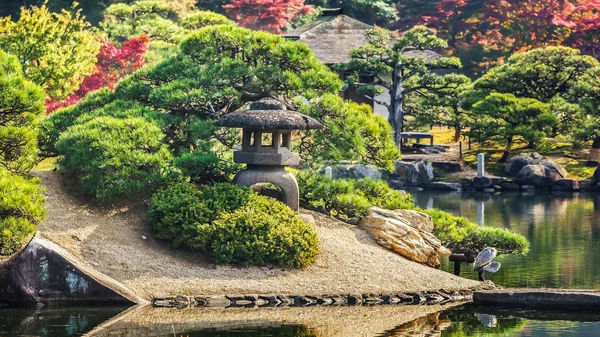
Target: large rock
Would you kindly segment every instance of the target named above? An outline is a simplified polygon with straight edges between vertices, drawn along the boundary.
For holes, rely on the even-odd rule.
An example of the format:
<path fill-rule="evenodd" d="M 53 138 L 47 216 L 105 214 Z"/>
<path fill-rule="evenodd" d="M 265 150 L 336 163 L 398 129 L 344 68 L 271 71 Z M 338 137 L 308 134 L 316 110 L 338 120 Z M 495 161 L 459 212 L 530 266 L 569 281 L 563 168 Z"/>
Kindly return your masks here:
<path fill-rule="evenodd" d="M 441 242 L 431 233 L 433 229 L 433 223 L 430 216 L 416 211 L 406 210 L 389 210 L 373 207 L 369 211 L 367 216 L 360 222 L 360 226 L 369 232 L 372 237 L 376 240 L 378 244 L 395 252 L 411 260 L 431 266 L 436 267 L 440 265 L 439 257 L 452 254 L 450 250 L 442 246 Z"/>
<path fill-rule="evenodd" d="M 556 182 L 554 187 L 557 187 L 564 191 L 579 191 L 580 189 L 580 185 L 579 180 L 573 179 L 561 179 Z"/>
<path fill-rule="evenodd" d="M 524 185 L 532 185 L 538 188 L 548 188 L 554 185 L 558 181 L 563 178 L 556 170 L 547 167 L 543 165 L 527 165 L 521 169 L 517 175 L 514 180 L 517 184 Z"/>
<path fill-rule="evenodd" d="M 504 171 L 512 176 L 517 175 L 523 167 L 530 165 L 542 165 L 548 168 L 556 170 L 560 174 L 561 178 L 566 178 L 568 174 L 566 170 L 563 166 L 551 160 L 549 160 L 537 153 L 532 153 L 528 154 L 521 154 L 518 156 L 511 158 L 505 167 Z"/>
<path fill-rule="evenodd" d="M 439 182 L 433 182 L 429 184 L 425 187 L 429 190 L 450 191 L 462 191 L 462 185 L 457 183 Z"/>
<path fill-rule="evenodd" d="M 473 187 L 475 187 L 477 189 L 483 189 L 492 187 L 493 184 L 491 179 L 487 177 L 483 176 L 481 177 L 477 177 L 473 178 L 472 183 Z"/>
<path fill-rule="evenodd" d="M 361 165 L 363 164 L 354 166 L 353 170 L 355 178 L 359 179 L 363 178 L 380 179 L 382 178 L 382 173 L 376 167 L 368 165 Z"/>
<path fill-rule="evenodd" d="M 432 162 L 432 167 L 440 169 L 445 172 L 459 172 L 463 171 L 464 167 L 464 166 L 463 162 L 443 162 L 435 161 L 437 162 Z"/>
<path fill-rule="evenodd" d="M 63 249 L 53 243 L 36 236 L 17 257 L 6 280 L 0 284 L 0 302 L 18 305 L 69 305 L 80 304 L 128 304 L 144 302 L 121 284 L 114 280 L 84 265 Z"/>
<path fill-rule="evenodd" d="M 433 181 L 434 177 L 435 177 L 434 173 L 433 168 L 430 162 L 426 160 L 420 160 L 416 162 L 407 162 L 397 161 L 395 167 L 395 172 L 398 177 L 404 182 L 406 186 L 417 186 L 427 184 Z"/>

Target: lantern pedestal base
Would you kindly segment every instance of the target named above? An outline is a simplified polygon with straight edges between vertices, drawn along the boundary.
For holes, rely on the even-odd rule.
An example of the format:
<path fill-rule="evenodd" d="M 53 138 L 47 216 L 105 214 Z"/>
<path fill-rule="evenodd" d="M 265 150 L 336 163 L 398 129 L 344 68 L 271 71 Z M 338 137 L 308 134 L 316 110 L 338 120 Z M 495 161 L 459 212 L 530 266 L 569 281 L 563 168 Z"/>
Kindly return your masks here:
<path fill-rule="evenodd" d="M 238 185 L 250 187 L 259 183 L 271 183 L 280 187 L 283 193 L 284 203 L 296 212 L 299 210 L 299 190 L 297 181 L 294 175 L 284 169 L 284 167 L 250 167 L 237 173 L 234 179 L 234 183 Z"/>

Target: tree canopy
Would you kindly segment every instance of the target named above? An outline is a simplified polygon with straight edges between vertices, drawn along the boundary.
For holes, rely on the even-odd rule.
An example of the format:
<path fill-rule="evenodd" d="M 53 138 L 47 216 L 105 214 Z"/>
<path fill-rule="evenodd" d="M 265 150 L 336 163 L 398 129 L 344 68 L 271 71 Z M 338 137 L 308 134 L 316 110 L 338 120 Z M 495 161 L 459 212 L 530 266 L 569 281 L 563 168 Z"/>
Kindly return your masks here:
<path fill-rule="evenodd" d="M 400 134 L 403 130 L 403 125 L 406 113 L 404 103 L 407 95 L 417 94 L 426 96 L 448 88 L 455 88 L 469 82 L 466 76 L 454 73 L 439 73 L 443 69 L 457 69 L 461 67 L 460 61 L 456 58 L 442 56 L 433 51 L 447 46 L 446 42 L 436 36 L 434 31 L 423 26 L 417 26 L 398 36 L 392 32 L 382 29 L 375 29 L 367 32 L 367 44 L 357 48 L 351 52 L 351 61 L 345 64 L 341 64 L 337 67 L 347 74 L 348 84 L 357 86 L 357 91 L 387 107 L 389 114 L 388 120 L 394 131 L 396 144 L 400 144 Z M 376 95 L 382 92 L 382 88 L 389 90 L 391 98 L 390 102 L 385 102 L 375 99 Z M 372 78 L 369 82 L 360 81 L 361 78 Z M 391 75 L 391 79 L 387 79 L 386 75 Z"/>
<path fill-rule="evenodd" d="M 8 17 L 0 19 L 0 49 L 16 56 L 19 60 L 26 78 L 41 86 L 49 97 L 55 99 L 62 99 L 77 90 L 84 77 L 93 73 L 95 69 L 96 56 L 100 47 L 95 35 L 87 29 L 89 25 L 81 15 L 81 11 L 73 7 L 71 11 L 63 10 L 59 13 L 50 12 L 44 3 L 41 7 L 22 8 L 19 20 L 14 22 Z"/>
<path fill-rule="evenodd" d="M 519 117 L 509 124 L 532 145 L 547 133 L 549 126 L 553 126 L 558 119 L 558 130 L 578 138 L 582 137 L 580 131 L 588 121 L 598 115 L 597 109 L 593 109 L 598 99 L 594 95 L 600 72 L 600 63 L 592 57 L 581 55 L 578 50 L 565 47 L 546 47 L 515 55 L 508 59 L 506 63 L 493 69 L 474 83 L 472 91 L 468 93 L 463 105 L 467 109 L 473 107 L 482 119 L 477 121 L 471 131 L 487 133 L 478 128 L 488 128 L 488 132 L 497 134 L 506 132 L 503 129 L 483 121 L 489 117 L 496 118 L 509 110 L 508 119 L 512 115 Z M 600 134 L 588 129 L 589 133 L 583 140 L 592 139 Z M 503 157 L 505 160 L 510 150 L 509 145 Z M 542 110 L 552 111 L 552 117 Z M 529 120 L 525 118 L 536 118 L 538 120 Z"/>

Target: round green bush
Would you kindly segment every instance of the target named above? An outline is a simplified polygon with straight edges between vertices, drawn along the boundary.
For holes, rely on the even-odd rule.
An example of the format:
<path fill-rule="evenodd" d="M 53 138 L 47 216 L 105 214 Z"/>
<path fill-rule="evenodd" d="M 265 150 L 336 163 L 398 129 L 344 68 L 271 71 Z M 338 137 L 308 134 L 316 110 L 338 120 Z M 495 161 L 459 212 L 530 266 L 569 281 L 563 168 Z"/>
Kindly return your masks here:
<path fill-rule="evenodd" d="M 247 204 L 232 213 L 224 213 L 214 222 L 215 230 L 215 235 L 212 246 L 213 258 L 216 263 L 222 263 L 244 265 L 264 265 L 271 264 L 286 267 L 304 267 L 314 262 L 319 252 L 319 247 L 317 235 L 313 228 L 307 224 L 292 210 L 284 204 L 274 199 L 258 195 L 252 195 Z"/>
<path fill-rule="evenodd" d="M 110 117 L 97 117 L 85 123 L 74 125 L 61 134 L 56 145 L 58 152 L 63 156 L 59 161 L 60 170 L 77 178 L 83 191 L 101 202 L 111 202 L 119 198 L 136 195 L 144 197 L 169 182 L 180 179 L 180 172 L 173 166 L 173 158 L 166 145 L 162 143 L 163 135 L 159 127 L 143 118 L 129 118 L 121 119 Z"/>
<path fill-rule="evenodd" d="M 40 180 L 36 178 L 29 178 L 13 174 L 4 170 L 0 170 L 0 255 L 8 255 L 14 253 L 22 244 L 29 234 L 33 233 L 36 229 L 35 225 L 44 219 L 45 215 L 43 190 L 40 186 Z"/>
<path fill-rule="evenodd" d="M 251 193 L 251 189 L 227 183 L 220 183 L 212 185 L 206 185 L 199 188 L 195 185 L 190 183 L 178 183 L 155 193 L 152 198 L 149 207 L 150 222 L 157 231 L 158 239 L 168 240 L 174 247 L 183 246 L 206 251 L 210 251 L 210 244 L 214 231 L 213 221 L 223 212 L 232 212 L 246 203 Z"/>

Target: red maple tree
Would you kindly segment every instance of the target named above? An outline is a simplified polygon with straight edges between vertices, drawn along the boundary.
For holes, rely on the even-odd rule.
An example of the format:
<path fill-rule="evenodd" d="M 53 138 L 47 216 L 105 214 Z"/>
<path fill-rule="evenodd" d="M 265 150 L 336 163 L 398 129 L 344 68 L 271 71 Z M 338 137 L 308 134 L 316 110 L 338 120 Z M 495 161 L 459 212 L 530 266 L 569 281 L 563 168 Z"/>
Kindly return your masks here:
<path fill-rule="evenodd" d="M 596 57 L 600 56 L 600 0 L 406 0 L 399 8 L 400 20 L 391 24 L 391 28 L 402 30 L 411 25 L 424 24 L 437 30 L 439 36 L 448 40 L 450 46 L 459 51 L 470 50 L 468 57 L 472 60 L 477 60 L 484 68 L 492 66 L 513 53 L 550 45 L 563 45 L 579 49 Z M 419 8 L 422 14 L 409 10 L 413 7 Z"/>
<path fill-rule="evenodd" d="M 300 15 L 306 14 L 312 12 L 312 6 L 305 5 L 304 0 L 232 0 L 230 4 L 222 6 L 224 7 L 228 16 L 244 27 L 263 30 L 275 33 L 281 33 L 283 27 L 288 26 L 293 19 Z"/>
<path fill-rule="evenodd" d="M 123 42 L 121 48 L 105 40 L 102 41 L 102 46 L 97 56 L 96 71 L 94 74 L 85 77 L 78 90 L 67 98 L 61 101 L 49 101 L 46 103 L 47 113 L 50 113 L 60 108 L 72 105 L 76 103 L 88 93 L 106 87 L 113 88 L 119 79 L 134 72 L 145 64 L 144 57 L 150 39 L 146 34 Z"/>

